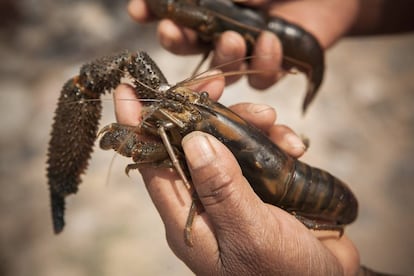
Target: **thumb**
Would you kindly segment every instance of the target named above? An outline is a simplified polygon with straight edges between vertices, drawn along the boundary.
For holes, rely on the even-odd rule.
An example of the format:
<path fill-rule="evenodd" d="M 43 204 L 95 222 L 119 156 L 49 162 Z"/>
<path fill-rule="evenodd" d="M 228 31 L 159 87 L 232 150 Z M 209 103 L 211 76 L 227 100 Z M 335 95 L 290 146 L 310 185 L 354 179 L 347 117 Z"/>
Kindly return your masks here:
<path fill-rule="evenodd" d="M 261 200 L 255 194 L 247 181 L 243 176 L 236 159 L 228 149 L 214 137 L 208 134 L 201 132 L 192 132 L 184 138 L 182 142 L 184 151 L 191 174 L 194 187 L 209 219 L 219 238 L 228 238 L 229 234 L 234 237 L 235 231 L 239 233 L 241 227 L 250 228 L 252 221 L 255 221 L 256 214 L 262 204 Z"/>

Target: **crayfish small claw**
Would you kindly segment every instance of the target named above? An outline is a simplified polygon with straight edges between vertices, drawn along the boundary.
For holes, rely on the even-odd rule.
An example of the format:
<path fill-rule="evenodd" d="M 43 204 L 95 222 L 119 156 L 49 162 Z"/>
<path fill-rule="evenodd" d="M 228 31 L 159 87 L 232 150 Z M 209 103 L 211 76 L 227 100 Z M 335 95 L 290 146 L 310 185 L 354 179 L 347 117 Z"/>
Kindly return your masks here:
<path fill-rule="evenodd" d="M 133 164 L 128 164 L 125 168 L 125 174 L 129 177 L 130 177 L 129 173 L 130 171 L 135 169 L 139 169 L 139 164 L 135 163 L 131 163 Z"/>
<path fill-rule="evenodd" d="M 113 124 L 114 126 L 113 122 L 112 124 L 107 125 L 100 129 L 97 134 L 97 137 L 99 137 L 105 133 L 113 129 Z"/>

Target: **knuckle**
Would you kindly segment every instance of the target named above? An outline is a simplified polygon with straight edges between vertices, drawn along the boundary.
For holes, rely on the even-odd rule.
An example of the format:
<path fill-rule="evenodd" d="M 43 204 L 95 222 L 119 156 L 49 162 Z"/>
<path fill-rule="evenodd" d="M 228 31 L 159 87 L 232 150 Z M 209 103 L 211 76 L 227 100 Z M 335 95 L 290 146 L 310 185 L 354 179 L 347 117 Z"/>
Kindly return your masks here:
<path fill-rule="evenodd" d="M 197 191 L 198 195 L 204 206 L 210 206 L 219 204 L 224 201 L 231 197 L 235 190 L 234 184 L 234 175 L 230 174 L 222 169 L 216 169 L 216 171 L 207 175 L 203 179 L 199 179 L 196 187 L 198 187 Z"/>

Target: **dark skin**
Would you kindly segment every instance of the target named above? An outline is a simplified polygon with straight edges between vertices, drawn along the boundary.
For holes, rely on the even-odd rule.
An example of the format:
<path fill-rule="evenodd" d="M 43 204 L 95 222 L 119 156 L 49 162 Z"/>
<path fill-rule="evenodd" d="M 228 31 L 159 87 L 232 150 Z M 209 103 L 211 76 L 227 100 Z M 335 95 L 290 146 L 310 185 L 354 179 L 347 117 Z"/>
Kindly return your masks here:
<path fill-rule="evenodd" d="M 233 155 L 215 138 L 205 133 L 195 132 L 185 136 L 182 143 L 192 176 L 192 182 L 205 210 L 196 217 L 193 227 L 193 248 L 185 244 L 183 232 L 191 201 L 191 196 L 176 174 L 170 170 L 146 169 L 141 171 L 149 193 L 164 223 L 168 244 L 176 255 L 196 274 L 205 275 L 229 274 L 256 275 L 260 273 L 268 275 L 358 275 L 360 264 L 358 251 L 346 234 L 339 238 L 338 233 L 325 231 L 318 232 L 310 231 L 291 215 L 280 208 L 263 203 L 252 190 L 244 177 Z M 243 3 L 257 7 L 268 5 L 269 14 L 280 16 L 300 25 L 315 35 L 325 50 L 347 34 L 360 35 L 412 30 L 414 26 L 400 23 L 401 20 L 410 21 L 407 7 L 414 4 L 399 0 L 283 0 L 279 1 L 251 0 Z M 300 157 L 304 152 L 304 145 L 290 128 L 275 124 L 276 114 L 272 108 L 250 104 L 239 104 L 231 108 L 241 116 L 269 134 L 270 138 L 290 155 Z M 239 61 L 222 69 L 226 71 L 244 68 L 268 70 L 267 74 L 248 76 L 251 87 L 263 89 L 273 85 L 279 78 L 279 69 L 282 53 L 279 40 L 272 34 L 264 32 L 257 42 L 253 55 L 266 55 L 266 59 L 252 60 L 248 65 Z M 161 20 L 158 29 L 159 40 L 163 47 L 176 54 L 193 54 L 202 52 L 192 31 L 180 27 L 168 20 Z M 245 56 L 246 52 L 243 39 L 235 32 L 225 32 L 215 44 L 212 66 L 222 64 Z M 136 126 L 142 105 L 135 101 L 118 101 L 116 101 L 116 114 L 119 122 Z M 128 7 L 130 15 L 137 21 L 143 23 L 153 20 L 143 0 L 131 0 Z M 220 78 L 195 89 L 209 91 L 211 97 L 217 101 L 224 89 L 224 79 Z M 115 93 L 115 99 L 135 99 L 133 92 L 129 86 L 121 85 Z M 401 11 L 399 20 L 384 14 L 391 6 L 393 11 Z"/>

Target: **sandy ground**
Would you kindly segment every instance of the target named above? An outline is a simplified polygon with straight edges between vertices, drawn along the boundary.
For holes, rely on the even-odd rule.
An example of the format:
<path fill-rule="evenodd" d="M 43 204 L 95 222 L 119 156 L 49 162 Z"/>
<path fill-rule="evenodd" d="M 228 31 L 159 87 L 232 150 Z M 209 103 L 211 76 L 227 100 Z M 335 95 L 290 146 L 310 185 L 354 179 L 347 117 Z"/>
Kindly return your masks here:
<path fill-rule="evenodd" d="M 3 1 L 0 6 L 1 15 L 0 74 L 0 184 L 0 275 L 182 275 L 192 274 L 170 251 L 165 240 L 163 226 L 147 194 L 138 173 L 129 178 L 122 173 L 129 160 L 96 149 L 79 194 L 68 199 L 67 226 L 60 236 L 53 235 L 51 227 L 48 192 L 45 175 L 46 150 L 54 111 L 62 84 L 77 72 L 82 63 L 103 55 L 125 49 L 142 49 L 149 52 L 173 83 L 188 76 L 200 57 L 176 57 L 166 52 L 158 46 L 154 25 L 138 26 L 127 17 L 124 3 L 115 4 L 111 1 Z M 346 230 L 360 250 L 363 263 L 379 270 L 414 276 L 414 239 L 411 233 L 414 226 L 413 210 L 414 206 L 414 165 L 410 160 L 414 154 L 414 53 L 414 35 L 352 39 L 343 40 L 328 52 L 326 76 L 320 94 L 305 117 L 301 117 L 300 108 L 305 86 L 304 77 L 292 74 L 266 92 L 253 91 L 244 80 L 228 88 L 222 100 L 226 105 L 242 101 L 270 104 L 277 109 L 280 121 L 311 138 L 311 146 L 303 160 L 315 166 L 324 168 L 347 182 L 358 197 L 360 208 L 359 219 Z M 112 104 L 109 96 L 104 105 L 103 125 L 114 121 Z"/>

